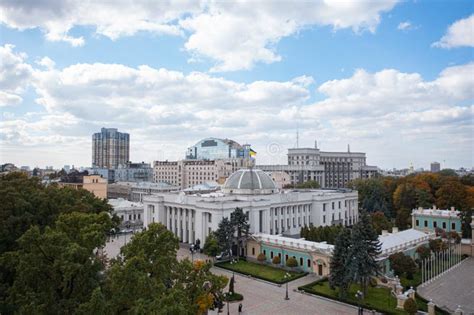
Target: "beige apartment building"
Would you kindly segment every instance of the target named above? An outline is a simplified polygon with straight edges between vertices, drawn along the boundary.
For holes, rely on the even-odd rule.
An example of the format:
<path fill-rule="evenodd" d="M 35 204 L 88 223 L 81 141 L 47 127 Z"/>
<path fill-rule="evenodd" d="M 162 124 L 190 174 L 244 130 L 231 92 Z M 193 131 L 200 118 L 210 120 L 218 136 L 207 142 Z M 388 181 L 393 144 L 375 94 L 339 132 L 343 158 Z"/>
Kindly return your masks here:
<path fill-rule="evenodd" d="M 180 187 L 182 189 L 188 188 L 207 182 L 216 182 L 220 184 L 223 184 L 228 176 L 239 169 L 247 167 L 250 161 L 246 159 L 237 158 L 233 159 L 213 160 L 192 160 L 170 161 L 154 161 L 154 174 L 153 176 L 154 182 L 163 182 L 171 185 Z"/>
<path fill-rule="evenodd" d="M 76 189 L 83 189 L 87 190 L 92 193 L 97 197 L 103 199 L 107 199 L 107 180 L 99 175 L 86 175 L 82 177 L 82 181 L 76 181 L 72 182 L 62 181 L 58 182 L 58 185 L 62 187 L 70 187 Z"/>

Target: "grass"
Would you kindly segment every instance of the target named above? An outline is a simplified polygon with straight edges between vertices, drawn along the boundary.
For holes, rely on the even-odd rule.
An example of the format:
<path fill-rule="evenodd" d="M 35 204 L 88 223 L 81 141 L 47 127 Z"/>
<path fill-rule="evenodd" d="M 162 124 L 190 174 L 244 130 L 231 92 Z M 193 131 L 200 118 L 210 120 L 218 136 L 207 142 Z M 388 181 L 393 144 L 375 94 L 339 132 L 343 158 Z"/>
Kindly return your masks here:
<path fill-rule="evenodd" d="M 405 290 L 410 288 L 411 287 L 415 288 L 419 285 L 420 285 L 422 280 L 421 277 L 421 271 L 417 271 L 417 272 L 413 274 L 413 279 L 407 279 L 405 275 L 400 278 L 400 282 L 402 286 L 403 286 Z"/>
<path fill-rule="evenodd" d="M 275 283 L 282 284 L 291 281 L 303 276 L 307 273 L 299 272 L 287 271 L 283 269 L 278 268 L 267 265 L 250 262 L 244 260 L 240 260 L 232 265 L 228 262 L 217 263 L 216 266 L 247 275 Z M 286 279 L 284 277 L 286 273 L 290 274 L 290 277 Z"/>
<path fill-rule="evenodd" d="M 226 301 L 232 302 L 241 301 L 244 299 L 243 295 L 240 294 L 236 292 L 233 293 L 233 294 L 226 297 L 225 300 Z"/>

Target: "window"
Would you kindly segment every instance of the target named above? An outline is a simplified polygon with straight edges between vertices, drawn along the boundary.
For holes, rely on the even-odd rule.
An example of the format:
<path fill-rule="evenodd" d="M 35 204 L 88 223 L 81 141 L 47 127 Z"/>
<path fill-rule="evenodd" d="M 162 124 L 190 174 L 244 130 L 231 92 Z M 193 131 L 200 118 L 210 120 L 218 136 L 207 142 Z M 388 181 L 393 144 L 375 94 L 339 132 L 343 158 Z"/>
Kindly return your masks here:
<path fill-rule="evenodd" d="M 270 256 L 272 260 L 274 256 L 274 255 L 273 251 L 271 251 L 271 255 Z"/>
<path fill-rule="evenodd" d="M 208 222 L 211 223 L 212 221 L 212 214 L 209 213 L 208 216 Z"/>
<path fill-rule="evenodd" d="M 435 220 L 433 223 L 433 227 L 436 228 L 437 227 L 437 223 Z"/>
<path fill-rule="evenodd" d="M 286 253 L 285 257 L 285 261 L 289 260 L 288 259 L 288 255 Z"/>
<path fill-rule="evenodd" d="M 442 225 L 443 229 L 446 229 L 446 222 L 443 222 Z"/>
<path fill-rule="evenodd" d="M 335 202 L 332 202 L 332 210 L 336 209 L 335 208 Z"/>
<path fill-rule="evenodd" d="M 255 249 L 256 248 L 252 247 L 252 254 L 254 257 L 255 253 Z"/>
<path fill-rule="evenodd" d="M 266 257 L 266 250 L 263 251 L 263 252 Z"/>
<path fill-rule="evenodd" d="M 451 229 L 454 230 L 456 229 L 456 224 L 454 223 L 451 224 Z"/>
<path fill-rule="evenodd" d="M 296 227 L 295 218 L 293 218 L 293 227 Z"/>
<path fill-rule="evenodd" d="M 323 223 L 326 223 L 326 217 L 327 216 L 323 215 Z"/>
<path fill-rule="evenodd" d="M 303 259 L 304 258 L 300 257 L 300 264 L 299 262 L 300 266 L 303 266 Z"/>
<path fill-rule="evenodd" d="M 309 259 L 307 259 L 307 267 L 310 268 L 311 266 L 311 260 Z"/>
<path fill-rule="evenodd" d="M 323 212 L 326 211 L 326 205 L 324 202 L 323 207 Z"/>
<path fill-rule="evenodd" d="M 416 226 L 419 226 L 419 220 L 417 218 L 416 222 Z"/>
<path fill-rule="evenodd" d="M 428 227 L 428 222 L 426 219 L 424 222 L 424 227 Z"/>
<path fill-rule="evenodd" d="M 339 201 L 338 204 L 338 208 L 341 209 L 341 201 Z"/>

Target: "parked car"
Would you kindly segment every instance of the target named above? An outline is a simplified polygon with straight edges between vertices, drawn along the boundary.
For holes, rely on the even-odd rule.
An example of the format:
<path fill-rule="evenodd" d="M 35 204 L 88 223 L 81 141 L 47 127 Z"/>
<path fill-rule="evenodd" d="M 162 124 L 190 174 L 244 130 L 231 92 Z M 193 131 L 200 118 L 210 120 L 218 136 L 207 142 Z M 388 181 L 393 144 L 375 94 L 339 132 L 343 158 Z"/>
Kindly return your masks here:
<path fill-rule="evenodd" d="M 231 256 L 231 252 L 227 251 L 226 252 L 222 252 L 218 255 L 216 256 L 216 260 L 226 260 L 230 259 L 232 255 Z"/>

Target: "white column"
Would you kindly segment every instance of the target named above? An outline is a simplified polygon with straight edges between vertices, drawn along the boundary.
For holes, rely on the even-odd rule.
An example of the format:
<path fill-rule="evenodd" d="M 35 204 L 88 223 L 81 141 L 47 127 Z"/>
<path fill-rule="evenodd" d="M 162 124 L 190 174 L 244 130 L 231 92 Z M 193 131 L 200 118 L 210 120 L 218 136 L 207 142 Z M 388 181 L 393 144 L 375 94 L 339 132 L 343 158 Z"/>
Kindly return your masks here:
<path fill-rule="evenodd" d="M 203 242 L 205 241 L 203 235 L 203 213 L 199 211 L 196 211 L 195 214 L 195 242 L 197 239 L 201 240 L 201 244 L 205 244 Z"/>

